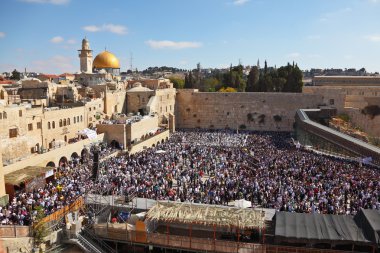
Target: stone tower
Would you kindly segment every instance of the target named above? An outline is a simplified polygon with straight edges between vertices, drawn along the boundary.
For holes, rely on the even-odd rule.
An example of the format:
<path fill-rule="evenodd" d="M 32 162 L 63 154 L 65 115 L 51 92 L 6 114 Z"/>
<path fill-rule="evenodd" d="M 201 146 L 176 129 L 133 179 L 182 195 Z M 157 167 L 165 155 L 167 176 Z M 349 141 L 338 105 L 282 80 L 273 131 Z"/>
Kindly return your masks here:
<path fill-rule="evenodd" d="M 92 73 L 92 62 L 93 64 L 92 55 L 92 50 L 90 50 L 90 48 L 88 40 L 85 37 L 82 41 L 82 49 L 77 51 L 79 52 L 80 63 L 80 71 L 86 73 Z"/>

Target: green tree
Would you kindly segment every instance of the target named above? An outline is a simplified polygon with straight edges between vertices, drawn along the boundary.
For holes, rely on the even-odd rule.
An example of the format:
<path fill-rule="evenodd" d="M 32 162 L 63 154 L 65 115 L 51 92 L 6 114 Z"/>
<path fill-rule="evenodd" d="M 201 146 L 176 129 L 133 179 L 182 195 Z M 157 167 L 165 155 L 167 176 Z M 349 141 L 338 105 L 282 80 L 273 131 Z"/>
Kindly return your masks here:
<path fill-rule="evenodd" d="M 45 238 L 48 234 L 48 230 L 46 226 L 46 223 L 41 220 L 45 217 L 44 209 L 42 206 L 38 206 L 34 209 L 36 210 L 36 216 L 35 216 L 33 221 L 35 225 L 34 224 L 33 230 L 34 242 L 36 246 L 40 246 L 39 245 L 44 242 L 44 236 Z"/>
<path fill-rule="evenodd" d="M 173 83 L 175 88 L 178 89 L 183 89 L 185 85 L 185 80 L 181 78 L 177 77 L 171 77 L 169 78 L 172 83 Z"/>
<path fill-rule="evenodd" d="M 12 72 L 12 74 L 11 79 L 14 80 L 20 80 L 21 79 L 21 75 L 20 72 L 18 72 L 15 68 Z"/>
<path fill-rule="evenodd" d="M 187 73 L 185 76 L 185 80 L 184 87 L 186 89 L 193 89 L 194 87 L 194 79 L 192 73 L 192 71 L 190 71 L 188 75 Z"/>
<path fill-rule="evenodd" d="M 202 80 L 202 83 L 203 91 L 213 91 L 217 90 L 217 88 L 220 83 L 218 79 L 214 77 L 210 77 Z"/>
<path fill-rule="evenodd" d="M 248 77 L 247 85 L 246 90 L 246 91 L 251 92 L 257 92 L 258 90 L 259 74 L 259 70 L 257 66 L 253 66 L 250 71 Z"/>

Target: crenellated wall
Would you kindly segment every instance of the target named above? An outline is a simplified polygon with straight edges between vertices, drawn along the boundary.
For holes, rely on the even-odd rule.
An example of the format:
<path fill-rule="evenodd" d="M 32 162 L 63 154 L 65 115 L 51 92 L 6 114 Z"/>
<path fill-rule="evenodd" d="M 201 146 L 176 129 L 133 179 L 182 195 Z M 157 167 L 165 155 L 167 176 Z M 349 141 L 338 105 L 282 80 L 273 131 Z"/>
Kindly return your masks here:
<path fill-rule="evenodd" d="M 240 128 L 245 129 L 264 131 L 292 131 L 296 110 L 302 108 L 317 108 L 322 102 L 322 95 L 295 93 L 222 93 L 199 92 L 196 90 L 179 90 L 176 97 L 176 127 L 181 128 L 207 128 L 222 129 L 226 128 L 235 129 Z"/>

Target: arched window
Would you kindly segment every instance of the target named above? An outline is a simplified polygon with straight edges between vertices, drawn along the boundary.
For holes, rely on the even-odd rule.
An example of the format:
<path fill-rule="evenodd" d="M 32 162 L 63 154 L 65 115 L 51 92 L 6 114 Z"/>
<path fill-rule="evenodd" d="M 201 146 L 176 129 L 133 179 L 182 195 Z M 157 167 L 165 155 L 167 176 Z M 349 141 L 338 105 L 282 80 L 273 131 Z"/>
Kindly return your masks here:
<path fill-rule="evenodd" d="M 77 122 L 79 122 L 79 116 L 77 116 Z"/>
<path fill-rule="evenodd" d="M 51 124 L 52 123 L 48 122 L 48 129 L 51 129 Z"/>
<path fill-rule="evenodd" d="M 63 123 L 61 118 L 59 121 L 59 127 L 62 127 Z"/>
<path fill-rule="evenodd" d="M 66 119 L 64 119 L 63 122 L 63 126 L 66 126 L 67 124 Z"/>
<path fill-rule="evenodd" d="M 68 118 L 67 121 L 67 125 L 70 125 L 70 118 Z"/>
<path fill-rule="evenodd" d="M 76 117 L 73 117 L 74 125 L 76 122 Z"/>
<path fill-rule="evenodd" d="M 55 129 L 55 121 L 53 121 L 52 124 L 52 128 Z"/>
<path fill-rule="evenodd" d="M 83 120 L 83 116 L 81 114 L 80 119 L 81 123 Z"/>
<path fill-rule="evenodd" d="M 3 119 L 7 119 L 7 113 L 5 112 L 3 112 Z"/>

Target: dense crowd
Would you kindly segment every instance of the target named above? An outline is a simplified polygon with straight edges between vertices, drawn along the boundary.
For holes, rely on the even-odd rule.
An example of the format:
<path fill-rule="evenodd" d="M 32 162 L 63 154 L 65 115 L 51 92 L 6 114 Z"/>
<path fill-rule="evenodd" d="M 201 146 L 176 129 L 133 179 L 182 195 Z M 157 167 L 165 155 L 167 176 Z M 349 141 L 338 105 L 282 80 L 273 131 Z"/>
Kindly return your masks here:
<path fill-rule="evenodd" d="M 70 203 L 78 197 L 90 191 L 106 194 L 124 195 L 129 198 L 140 197 L 161 200 L 227 205 L 232 205 L 234 200 L 243 199 L 251 201 L 252 205 L 292 212 L 308 212 L 338 214 L 354 214 L 361 208 L 380 209 L 380 171 L 369 166 L 321 155 L 296 147 L 287 133 L 239 133 L 224 131 L 212 131 L 193 130 L 175 132 L 168 141 L 133 155 L 126 155 L 104 159 L 101 163 L 98 179 L 95 183 L 89 179 L 92 167 L 91 160 L 82 162 L 75 160 L 59 168 L 55 179 L 43 188 L 27 193 L 21 192 L 5 207 L 0 212 L 1 224 L 29 224 L 31 212 L 37 206 L 43 206 L 47 215 Z M 101 152 L 102 158 L 112 152 L 104 147 Z"/>

